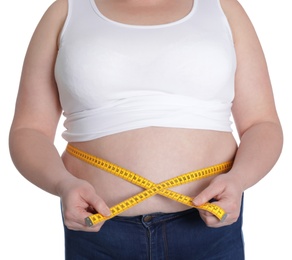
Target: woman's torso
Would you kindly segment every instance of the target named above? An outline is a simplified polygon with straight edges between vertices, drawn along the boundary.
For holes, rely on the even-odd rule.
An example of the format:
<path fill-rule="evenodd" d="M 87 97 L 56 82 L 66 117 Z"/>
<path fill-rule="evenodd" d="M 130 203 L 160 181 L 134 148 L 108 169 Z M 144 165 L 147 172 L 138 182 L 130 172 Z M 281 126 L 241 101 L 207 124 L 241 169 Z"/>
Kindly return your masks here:
<path fill-rule="evenodd" d="M 212 130 L 185 129 L 178 127 L 171 127 L 149 126 L 120 132 L 101 137 L 88 141 L 71 141 L 72 145 L 82 150 L 128 169 L 156 183 L 160 182 L 190 171 L 210 166 L 231 160 L 235 154 L 237 145 L 231 132 Z M 96 1 L 104 15 L 112 19 L 127 24 L 163 24 L 175 21 L 189 13 L 192 7 L 192 0 L 182 2 L 175 1 L 173 5 L 168 5 L 167 1 L 160 1 L 160 4 L 143 6 L 137 2 L 140 7 L 131 8 L 124 5 L 115 5 L 118 1 Z M 142 191 L 142 189 L 117 177 L 96 168 L 64 152 L 62 158 L 68 170 L 74 175 L 89 182 L 95 187 L 97 194 L 103 198 L 110 207 Z M 155 195 L 123 213 L 123 215 L 136 215 L 154 212 L 173 212 L 183 210 L 187 207 L 164 197 Z M 186 195 L 196 196 L 210 181 L 213 177 L 180 186 L 172 189 Z M 153 17 L 150 19 L 147 11 L 142 16 L 132 15 L 139 10 L 152 10 Z M 229 99 L 234 93 L 227 93 Z M 126 0 L 119 2 L 125 4 Z"/>

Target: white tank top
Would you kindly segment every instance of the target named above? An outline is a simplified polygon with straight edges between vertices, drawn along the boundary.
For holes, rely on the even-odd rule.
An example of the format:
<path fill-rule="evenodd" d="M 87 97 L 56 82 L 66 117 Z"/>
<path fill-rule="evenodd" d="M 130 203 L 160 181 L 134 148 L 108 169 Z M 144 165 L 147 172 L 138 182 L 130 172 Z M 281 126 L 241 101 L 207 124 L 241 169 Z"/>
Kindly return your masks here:
<path fill-rule="evenodd" d="M 55 75 L 60 97 L 61 104 L 66 118 L 64 125 L 66 129 L 63 134 L 63 138 L 69 142 L 87 141 L 124 131 L 154 126 L 194 129 L 201 129 L 231 132 L 231 108 L 234 95 L 234 77 L 236 66 L 236 59 L 233 41 L 229 24 L 221 8 L 219 0 L 195 0 L 191 12 L 180 20 L 162 25 L 132 25 L 120 23 L 109 19 L 100 12 L 93 0 L 69 0 L 68 16 L 61 34 L 60 44 L 55 67 Z"/>

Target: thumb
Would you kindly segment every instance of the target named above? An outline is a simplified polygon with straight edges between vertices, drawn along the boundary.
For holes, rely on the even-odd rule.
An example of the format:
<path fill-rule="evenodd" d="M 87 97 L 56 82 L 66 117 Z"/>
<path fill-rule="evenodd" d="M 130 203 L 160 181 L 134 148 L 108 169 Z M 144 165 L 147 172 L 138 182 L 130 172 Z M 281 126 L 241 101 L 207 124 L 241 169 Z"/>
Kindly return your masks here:
<path fill-rule="evenodd" d="M 193 202 L 195 206 L 199 206 L 210 201 L 215 198 L 219 196 L 218 195 L 222 193 L 222 188 L 219 187 L 211 184 L 210 185 L 198 194 L 193 200 Z"/>
<path fill-rule="evenodd" d="M 99 198 L 95 200 L 93 200 L 91 204 L 96 211 L 102 215 L 106 217 L 109 217 L 111 214 L 111 212 L 109 208 L 106 204 L 101 198 L 97 196 Z"/>
<path fill-rule="evenodd" d="M 109 217 L 111 214 L 111 212 L 109 208 L 103 199 L 99 197 L 96 193 L 95 193 L 88 196 L 84 197 L 84 200 L 97 212 L 104 216 Z M 85 194 L 88 195 L 90 195 L 89 194 Z"/>

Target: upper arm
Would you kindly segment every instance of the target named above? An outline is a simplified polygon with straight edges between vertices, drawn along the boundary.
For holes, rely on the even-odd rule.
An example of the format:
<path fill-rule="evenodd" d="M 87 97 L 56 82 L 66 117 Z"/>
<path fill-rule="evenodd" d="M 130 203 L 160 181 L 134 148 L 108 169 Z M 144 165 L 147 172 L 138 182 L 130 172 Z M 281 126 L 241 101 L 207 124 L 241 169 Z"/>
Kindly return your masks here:
<path fill-rule="evenodd" d="M 249 128 L 253 125 L 264 122 L 268 122 L 279 123 L 274 101 L 273 93 L 267 66 L 262 48 L 253 26 L 245 12 L 238 2 L 235 0 L 221 0 L 222 7 L 229 21 L 233 33 L 237 62 L 237 66 L 235 78 L 235 96 L 232 111 L 238 132 L 240 136 Z"/>
<path fill-rule="evenodd" d="M 61 112 L 58 92 L 54 76 L 54 68 L 58 47 L 58 38 L 67 14 L 67 4 L 66 0 L 58 0 L 51 5 L 43 16 L 36 28 L 29 45 L 24 61 L 17 100 L 14 118 L 11 131 L 21 128 L 30 128 L 40 131 L 49 137 L 54 138 L 55 133 Z"/>

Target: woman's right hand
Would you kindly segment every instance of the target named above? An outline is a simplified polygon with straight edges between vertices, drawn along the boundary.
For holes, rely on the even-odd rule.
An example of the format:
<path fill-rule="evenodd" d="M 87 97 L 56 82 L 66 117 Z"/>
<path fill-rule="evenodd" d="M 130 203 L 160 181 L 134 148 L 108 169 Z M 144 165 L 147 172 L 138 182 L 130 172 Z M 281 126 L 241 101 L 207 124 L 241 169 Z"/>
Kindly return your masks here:
<path fill-rule="evenodd" d="M 68 229 L 77 231 L 98 232 L 104 223 L 104 221 L 98 224 L 91 227 L 85 226 L 85 218 L 92 214 L 97 212 L 105 216 L 110 216 L 111 213 L 109 208 L 103 200 L 97 195 L 95 190 L 91 184 L 86 181 L 74 177 L 69 179 L 63 180 L 58 186 L 58 192 L 61 199 L 64 223 Z"/>

